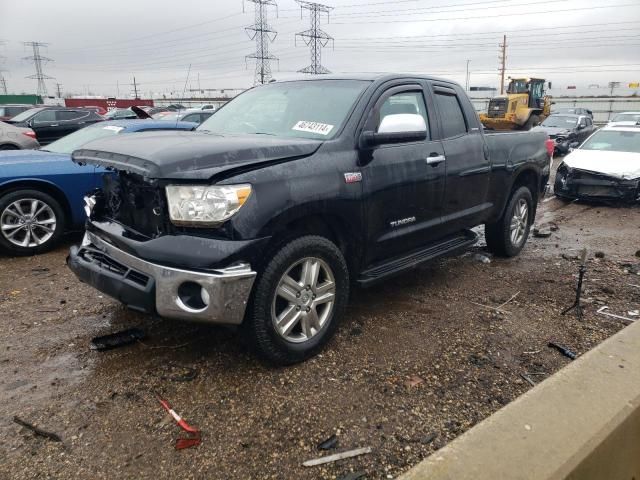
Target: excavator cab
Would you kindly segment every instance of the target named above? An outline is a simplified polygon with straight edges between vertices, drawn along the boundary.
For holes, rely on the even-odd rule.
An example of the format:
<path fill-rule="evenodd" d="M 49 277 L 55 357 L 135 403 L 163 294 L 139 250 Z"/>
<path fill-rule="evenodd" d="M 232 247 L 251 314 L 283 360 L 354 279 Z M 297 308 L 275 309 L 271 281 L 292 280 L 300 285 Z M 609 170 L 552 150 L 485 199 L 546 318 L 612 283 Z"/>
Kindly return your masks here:
<path fill-rule="evenodd" d="M 544 106 L 544 88 L 545 80 L 541 79 L 531 79 L 528 85 L 529 95 L 529 107 L 536 109 L 542 109 Z"/>

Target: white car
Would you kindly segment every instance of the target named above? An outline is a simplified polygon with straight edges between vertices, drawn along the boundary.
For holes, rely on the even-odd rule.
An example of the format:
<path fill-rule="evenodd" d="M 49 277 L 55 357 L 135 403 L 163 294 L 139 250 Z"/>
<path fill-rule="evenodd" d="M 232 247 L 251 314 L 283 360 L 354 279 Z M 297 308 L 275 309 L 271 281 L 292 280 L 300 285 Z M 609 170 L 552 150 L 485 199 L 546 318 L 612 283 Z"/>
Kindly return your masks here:
<path fill-rule="evenodd" d="M 617 199 L 632 202 L 640 201 L 640 125 L 620 126 L 622 125 L 605 126 L 593 134 L 579 147 L 571 151 L 564 159 L 558 168 L 554 185 L 554 192 L 558 197 L 589 199 Z"/>
<path fill-rule="evenodd" d="M 640 112 L 622 112 L 617 114 L 608 122 L 607 126 L 615 126 L 613 125 L 624 126 L 622 125 L 631 126 L 640 124 Z"/>

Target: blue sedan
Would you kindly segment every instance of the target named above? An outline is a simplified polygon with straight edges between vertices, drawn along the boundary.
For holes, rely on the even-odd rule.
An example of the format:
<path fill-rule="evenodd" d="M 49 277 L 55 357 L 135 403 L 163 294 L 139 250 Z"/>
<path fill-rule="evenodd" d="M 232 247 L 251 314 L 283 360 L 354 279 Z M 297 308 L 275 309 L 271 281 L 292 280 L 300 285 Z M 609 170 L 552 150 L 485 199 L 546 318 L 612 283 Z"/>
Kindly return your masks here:
<path fill-rule="evenodd" d="M 38 150 L 9 151 L 0 153 L 0 250 L 17 255 L 37 254 L 50 250 L 65 231 L 81 226 L 85 219 L 83 198 L 86 193 L 102 185 L 102 176 L 106 171 L 98 167 L 77 165 L 71 161 L 71 153 L 90 141 L 108 136 L 154 130 L 193 130 L 197 125 L 190 122 L 167 122 L 148 120 L 128 120 L 104 122 L 86 127 Z"/>

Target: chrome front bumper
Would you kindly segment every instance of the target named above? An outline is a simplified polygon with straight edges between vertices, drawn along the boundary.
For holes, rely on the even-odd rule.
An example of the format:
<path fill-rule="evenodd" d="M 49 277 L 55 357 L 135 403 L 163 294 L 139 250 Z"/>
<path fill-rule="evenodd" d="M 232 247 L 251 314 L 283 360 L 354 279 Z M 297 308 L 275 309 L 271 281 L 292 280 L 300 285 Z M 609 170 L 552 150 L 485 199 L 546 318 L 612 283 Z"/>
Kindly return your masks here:
<path fill-rule="evenodd" d="M 132 308 L 168 318 L 198 321 L 207 323 L 238 324 L 242 322 L 247 303 L 256 274 L 247 263 L 205 272 L 184 270 L 151 263 L 129 254 L 105 241 L 91 232 L 86 232 L 81 247 L 73 247 L 68 260 L 68 265 L 81 280 L 128 305 Z M 185 296 L 185 291 L 193 292 L 195 288 L 199 293 L 198 305 L 194 306 L 190 296 Z"/>

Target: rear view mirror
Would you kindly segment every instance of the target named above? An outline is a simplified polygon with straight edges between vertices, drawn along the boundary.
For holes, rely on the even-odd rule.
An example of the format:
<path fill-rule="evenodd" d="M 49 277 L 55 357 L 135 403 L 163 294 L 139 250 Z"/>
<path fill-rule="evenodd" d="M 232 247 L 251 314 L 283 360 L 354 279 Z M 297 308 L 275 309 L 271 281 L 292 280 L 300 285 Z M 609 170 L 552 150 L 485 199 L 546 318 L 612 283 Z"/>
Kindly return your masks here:
<path fill-rule="evenodd" d="M 363 132 L 361 139 L 361 147 L 365 148 L 385 144 L 401 143 L 424 140 L 427 138 L 427 129 L 425 121 L 421 115 L 415 114 L 392 114 L 384 117 L 381 122 L 377 132 Z"/>

